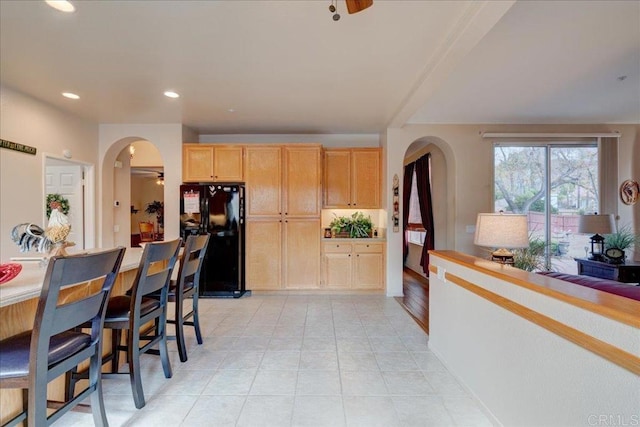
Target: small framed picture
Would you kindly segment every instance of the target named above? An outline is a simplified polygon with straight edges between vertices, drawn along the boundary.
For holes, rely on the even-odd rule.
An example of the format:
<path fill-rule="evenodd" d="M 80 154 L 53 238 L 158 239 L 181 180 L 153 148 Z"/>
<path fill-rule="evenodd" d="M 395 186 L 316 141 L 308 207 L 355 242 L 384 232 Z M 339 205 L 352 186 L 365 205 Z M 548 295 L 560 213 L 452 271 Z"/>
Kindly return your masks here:
<path fill-rule="evenodd" d="M 640 196 L 640 185 L 638 182 L 631 180 L 627 180 L 622 183 L 620 190 L 620 197 L 623 203 L 627 205 L 631 205 L 635 204 Z"/>
<path fill-rule="evenodd" d="M 324 231 L 324 237 L 327 238 L 331 238 L 332 236 L 331 228 L 325 228 Z"/>

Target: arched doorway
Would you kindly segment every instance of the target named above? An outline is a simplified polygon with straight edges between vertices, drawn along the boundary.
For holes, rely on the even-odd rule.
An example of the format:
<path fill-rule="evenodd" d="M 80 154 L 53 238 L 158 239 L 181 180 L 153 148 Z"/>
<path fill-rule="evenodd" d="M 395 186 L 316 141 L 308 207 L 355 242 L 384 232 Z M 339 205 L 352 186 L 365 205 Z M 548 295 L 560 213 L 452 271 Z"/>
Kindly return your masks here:
<path fill-rule="evenodd" d="M 162 158 L 158 149 L 151 142 L 144 140 L 132 142 L 128 147 L 130 158 L 130 223 L 131 247 L 137 247 L 140 240 L 140 224 L 145 222 L 153 224 L 155 240 L 164 240 L 164 168 Z"/>
<path fill-rule="evenodd" d="M 114 142 L 109 148 L 105 154 L 102 165 L 102 189 L 101 198 L 103 211 L 101 243 L 103 247 L 123 246 L 131 247 L 133 230 L 138 228 L 138 222 L 132 218 L 132 208 L 139 211 L 143 217 L 147 217 L 145 210 L 147 205 L 138 207 L 132 203 L 132 183 L 136 182 L 137 178 L 132 179 L 132 157 L 150 157 L 155 169 L 165 168 L 159 151 L 154 144 L 147 140 L 139 137 L 127 137 Z M 159 199 L 164 203 L 165 197 L 165 189 L 163 185 L 158 191 L 144 196 Z M 154 187 L 158 176 L 154 174 L 153 183 Z M 139 147 L 131 150 L 130 146 Z M 140 164 L 146 164 L 144 161 L 140 160 Z M 154 212 L 153 217 L 157 218 Z"/>
<path fill-rule="evenodd" d="M 447 201 L 448 195 L 447 163 L 445 154 L 440 147 L 433 142 L 434 138 L 430 137 L 426 137 L 417 140 L 410 144 L 405 153 L 403 167 L 408 164 L 415 161 L 421 157 L 427 155 L 431 155 L 431 187 L 433 211 L 435 248 L 440 249 L 448 248 L 448 214 L 449 210 Z M 404 265 L 422 276 L 426 276 L 420 264 L 420 255 L 422 251 L 422 247 L 418 240 L 413 239 L 409 239 L 409 253 Z M 412 190 L 403 188 L 403 193 Z"/>

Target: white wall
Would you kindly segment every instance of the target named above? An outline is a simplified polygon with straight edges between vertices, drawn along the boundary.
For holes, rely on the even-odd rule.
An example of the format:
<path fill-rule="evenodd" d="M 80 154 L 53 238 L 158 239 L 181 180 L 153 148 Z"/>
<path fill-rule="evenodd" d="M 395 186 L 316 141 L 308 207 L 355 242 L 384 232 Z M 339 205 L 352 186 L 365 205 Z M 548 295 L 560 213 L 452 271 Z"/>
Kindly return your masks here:
<path fill-rule="evenodd" d="M 43 154 L 48 153 L 61 158 L 63 150 L 69 149 L 72 155 L 72 159 L 90 164 L 97 163 L 97 152 L 98 128 L 97 124 L 89 122 L 4 86 L 0 86 L 0 138 L 38 148 L 35 156 L 0 148 L 0 263 L 8 262 L 10 257 L 23 255 L 36 256 L 37 254 L 20 254 L 17 246 L 11 241 L 10 234 L 13 227 L 19 223 L 31 222 L 41 226 L 45 215 L 44 196 Z"/>
<path fill-rule="evenodd" d="M 544 426 L 635 425 L 639 423 L 640 381 L 637 375 L 584 348 L 441 277 L 443 270 L 591 337 L 634 355 L 640 351 L 640 329 L 497 278 L 491 275 L 432 255 L 432 262 L 439 270 L 430 277 L 430 332 L 429 347 L 466 388 L 470 390 L 503 426 Z M 498 272 L 513 269 L 484 261 Z"/>

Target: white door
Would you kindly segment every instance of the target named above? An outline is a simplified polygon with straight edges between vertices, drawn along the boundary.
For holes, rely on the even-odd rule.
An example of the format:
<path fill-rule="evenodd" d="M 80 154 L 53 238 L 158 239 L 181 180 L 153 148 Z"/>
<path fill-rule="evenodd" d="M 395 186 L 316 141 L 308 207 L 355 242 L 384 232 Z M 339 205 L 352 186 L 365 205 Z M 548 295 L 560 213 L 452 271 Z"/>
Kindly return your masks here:
<path fill-rule="evenodd" d="M 82 167 L 78 165 L 69 164 L 71 165 L 57 166 L 47 165 L 45 177 L 46 181 L 46 194 L 59 194 L 69 201 L 69 213 L 67 214 L 71 227 L 70 235 L 68 236 L 67 241 L 74 242 L 75 246 L 68 249 L 70 253 L 85 248 L 84 241 L 84 208 Z M 45 222 L 45 229 L 47 225 Z"/>

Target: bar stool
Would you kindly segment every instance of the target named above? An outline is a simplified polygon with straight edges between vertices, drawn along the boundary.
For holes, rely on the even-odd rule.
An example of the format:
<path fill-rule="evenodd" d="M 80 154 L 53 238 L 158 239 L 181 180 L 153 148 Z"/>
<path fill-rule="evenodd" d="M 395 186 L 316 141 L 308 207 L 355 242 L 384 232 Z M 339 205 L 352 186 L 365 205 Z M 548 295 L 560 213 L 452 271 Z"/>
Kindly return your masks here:
<path fill-rule="evenodd" d="M 166 323 L 175 324 L 175 335 L 167 337 L 177 341 L 179 356 L 182 363 L 188 360 L 184 334 L 184 325 L 193 326 L 198 344 L 203 343 L 199 322 L 198 305 L 198 294 L 200 278 L 200 273 L 210 236 L 208 233 L 203 235 L 188 235 L 179 266 L 178 276 L 177 280 L 171 280 L 168 295 L 168 302 L 175 302 L 175 312 L 174 319 L 168 319 Z M 184 314 L 184 301 L 190 298 L 192 299 L 192 308 L 188 313 Z M 158 294 L 153 297 L 159 298 Z M 190 317 L 194 320 L 189 321 Z"/>
<path fill-rule="evenodd" d="M 111 360 L 111 372 L 117 375 L 119 366 L 119 351 L 126 351 L 130 378 L 135 406 L 139 409 L 145 406 L 145 399 L 142 384 L 140 365 L 140 356 L 158 343 L 165 378 L 171 378 L 172 374 L 168 353 L 166 328 L 168 288 L 172 272 L 177 260 L 181 239 L 171 241 L 151 243 L 145 245 L 136 276 L 129 295 L 114 296 L 109 300 L 103 328 L 112 330 L 112 354 L 103 360 L 103 364 Z M 127 345 L 120 345 L 122 330 L 127 330 Z M 142 332 L 141 328 L 151 321 L 153 325 Z M 160 298 L 150 298 L 153 293 L 160 293 Z M 76 384 L 71 381 L 71 388 Z M 141 346 L 141 341 L 147 342 Z"/>
<path fill-rule="evenodd" d="M 33 329 L 0 341 L 0 388 L 22 388 L 26 409 L 4 425 L 13 426 L 26 419 L 28 427 L 50 425 L 90 395 L 94 423 L 98 426 L 108 426 L 103 400 L 101 381 L 101 368 L 103 325 L 107 302 L 124 256 L 125 248 L 121 247 L 98 253 L 50 258 L 38 305 Z M 51 402 L 56 411 L 47 417 L 47 386 L 49 382 L 75 368 L 88 358 L 89 362 L 88 374 L 89 384 L 84 390 L 64 402 Z M 95 281 L 103 281 L 100 290 L 79 300 L 58 304 L 58 297 L 62 286 Z M 73 329 L 84 323 L 91 328 L 90 334 Z"/>

